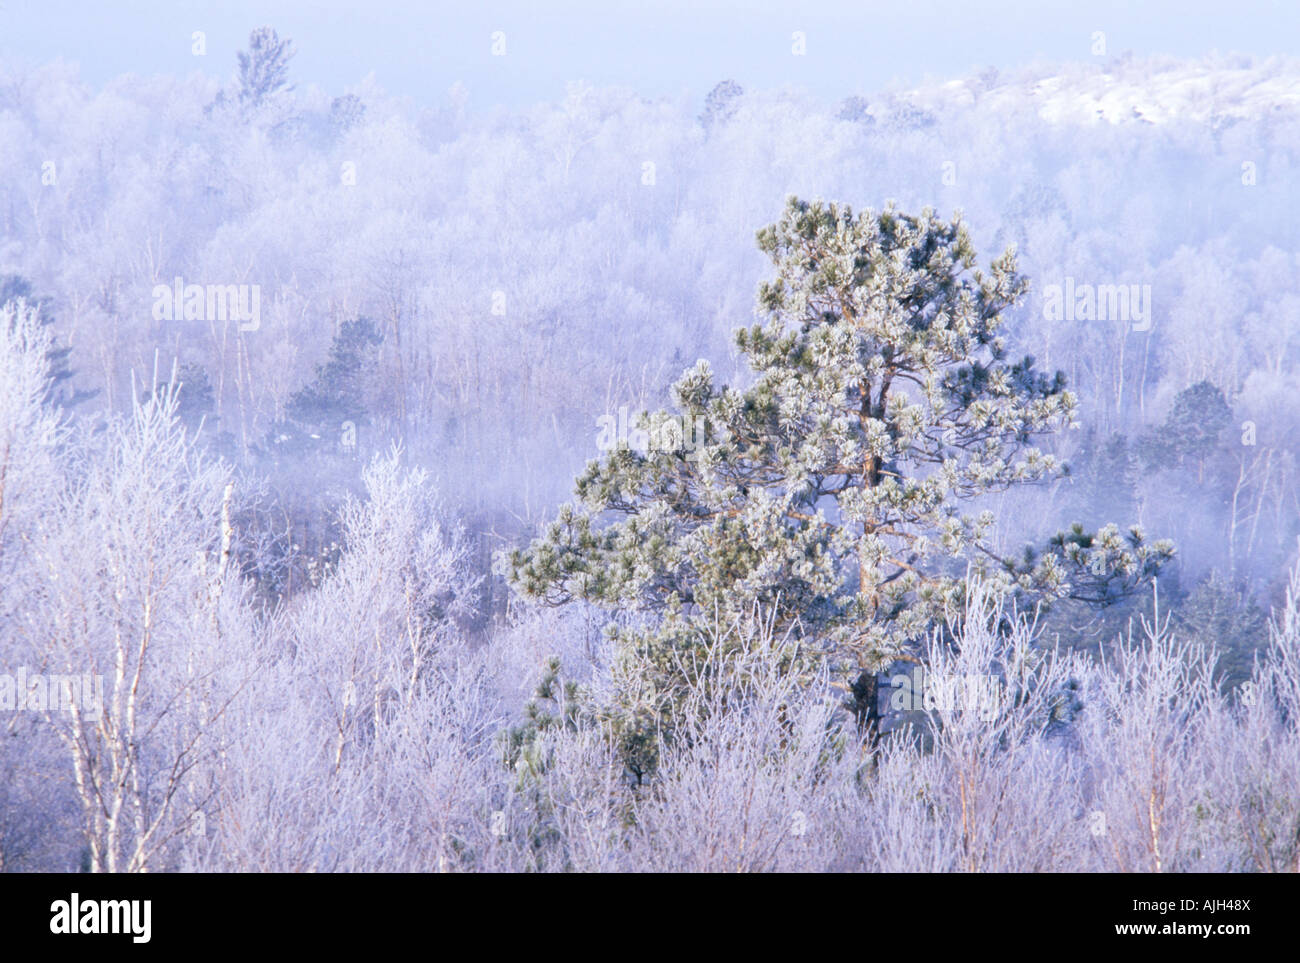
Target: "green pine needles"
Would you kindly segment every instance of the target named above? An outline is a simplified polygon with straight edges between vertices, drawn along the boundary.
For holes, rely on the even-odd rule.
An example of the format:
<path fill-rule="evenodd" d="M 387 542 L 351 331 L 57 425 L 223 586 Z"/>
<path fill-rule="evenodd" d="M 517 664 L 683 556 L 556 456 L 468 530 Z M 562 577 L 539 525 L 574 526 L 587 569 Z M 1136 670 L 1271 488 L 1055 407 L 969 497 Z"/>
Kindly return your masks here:
<path fill-rule="evenodd" d="M 1150 578 L 1174 551 L 1168 542 L 1148 544 L 1138 530 L 1073 531 L 1018 559 L 1003 559 L 988 547 L 995 517 L 979 504 L 989 494 L 1059 476 L 1067 468 L 1034 442 L 1072 423 L 1076 403 L 1062 376 L 1038 373 L 1031 358 L 1010 358 L 1002 336 L 1003 316 L 1028 290 L 1010 250 L 981 271 L 961 218 L 945 221 L 928 209 L 914 217 L 890 207 L 879 213 L 790 198 L 780 221 L 758 232 L 758 245 L 771 259 L 776 275 L 758 288 L 761 322 L 736 333 L 736 345 L 756 375 L 748 389 L 718 386 L 706 361 L 686 371 L 671 390 L 678 413 L 647 413 L 640 422 L 650 438 L 672 437 L 664 425 L 704 423 L 704 438 L 694 446 L 658 444 L 643 452 L 624 446 L 591 463 L 577 481 L 578 504 L 565 507 L 539 540 L 509 555 L 504 570 L 524 596 L 557 605 L 580 598 L 613 610 L 655 614 L 653 629 L 620 630 L 619 705 L 610 710 L 640 754 L 667 725 L 690 681 L 691 653 L 706 645 L 707 628 L 764 617 L 783 641 L 772 653 L 791 673 L 810 674 L 827 663 L 841 681 L 870 673 L 911 652 L 932 626 L 960 611 L 972 572 L 1012 593 L 1110 602 Z"/>

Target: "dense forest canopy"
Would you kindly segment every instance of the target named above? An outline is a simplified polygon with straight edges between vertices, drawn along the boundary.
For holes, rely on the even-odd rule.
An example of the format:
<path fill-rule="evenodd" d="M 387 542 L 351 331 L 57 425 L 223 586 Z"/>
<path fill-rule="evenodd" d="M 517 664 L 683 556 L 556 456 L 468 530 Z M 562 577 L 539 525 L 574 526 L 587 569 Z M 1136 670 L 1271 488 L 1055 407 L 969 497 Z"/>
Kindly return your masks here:
<path fill-rule="evenodd" d="M 49 302 L 60 339 L 75 352 L 78 385 L 118 411 L 129 402 L 131 377 L 147 381 L 158 357 L 202 370 L 213 390 L 209 432 L 226 432 L 240 455 L 263 445 L 347 322 L 368 317 L 382 336 L 370 384 L 356 386 L 374 425 L 357 433 L 363 451 L 402 436 L 448 497 L 472 510 L 544 518 L 592 451 L 600 415 L 661 405 L 680 372 L 703 356 L 729 381 L 744 370 L 730 350 L 731 330 L 749 322 L 764 260 L 751 241 L 788 195 L 963 214 L 980 251 L 1014 246 L 1032 292 L 1008 319 L 1008 334 L 1046 370 L 1062 369 L 1080 401 L 1082 431 L 1058 442 L 1060 455 L 1085 467 L 1119 436 L 1136 465 L 1144 440 L 1181 430 L 1169 422 L 1179 394 L 1204 381 L 1221 393 L 1231 415 L 1197 466 L 1197 512 L 1171 511 L 1157 493 L 1182 482 L 1144 462 L 1132 476 L 1140 521 L 1178 539 L 1194 575 L 1204 575 L 1226 544 L 1232 573 L 1270 578 L 1291 551 L 1295 307 L 1297 228 L 1293 215 L 1298 113 L 1286 93 L 1299 68 L 1289 61 L 1133 59 L 991 74 L 911 91 L 847 92 L 844 105 L 825 107 L 795 94 L 748 91 L 726 80 L 701 100 L 646 101 L 631 92 L 572 85 L 562 99 L 525 110 L 472 113 L 454 89 L 439 108 L 417 109 L 366 83 L 339 93 L 285 81 L 295 62 L 274 51 L 268 79 L 239 72 L 224 86 L 206 78 L 127 78 L 90 90 L 65 67 L 7 68 L 0 80 L 1 272 L 19 276 Z M 154 289 L 181 285 L 259 287 L 258 328 L 204 315 L 156 321 Z M 1063 504 L 1081 493 L 1079 483 L 1059 487 L 1031 514 L 1051 528 L 1071 519 Z M 1124 316 L 1116 291 L 1149 291 L 1148 317 Z M 1077 309 L 1051 322 L 1050 300 L 1068 290 Z M 1073 514 L 1106 515 L 1110 506 L 1078 505 Z"/>
<path fill-rule="evenodd" d="M 258 28 L 228 78 L 125 75 L 94 89 L 65 64 L 0 64 L 0 640 L 0 792 L 0 869 L 547 869 L 1269 870 L 1300 867 L 1300 478 L 1300 229 L 1294 216 L 1300 147 L 1300 62 L 1278 59 L 1116 57 L 817 99 L 720 78 L 713 88 L 661 99 L 579 83 L 526 109 L 472 110 L 463 86 L 423 108 L 365 81 L 327 92 L 300 75 L 292 41 Z M 933 681 L 974 680 L 976 700 L 933 699 Z M 93 713 L 55 703 L 101 692 Z"/>

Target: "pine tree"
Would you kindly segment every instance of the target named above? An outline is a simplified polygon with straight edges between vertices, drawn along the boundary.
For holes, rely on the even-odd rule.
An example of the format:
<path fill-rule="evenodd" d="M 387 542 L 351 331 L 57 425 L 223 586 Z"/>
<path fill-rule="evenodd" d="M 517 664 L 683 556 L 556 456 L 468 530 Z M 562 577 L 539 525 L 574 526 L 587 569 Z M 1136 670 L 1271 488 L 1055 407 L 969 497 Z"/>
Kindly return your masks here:
<path fill-rule="evenodd" d="M 870 113 L 871 107 L 870 103 L 866 98 L 854 95 L 844 99 L 840 104 L 836 116 L 838 120 L 861 124 L 865 126 L 873 126 L 876 118 Z"/>
<path fill-rule="evenodd" d="M 706 131 L 712 130 L 716 125 L 723 124 L 733 116 L 739 108 L 745 90 L 737 83 L 729 79 L 722 81 L 715 85 L 706 97 L 703 111 L 699 118 Z"/>
<path fill-rule="evenodd" d="M 271 599 L 290 597 L 298 586 L 313 584 L 337 559 L 342 534 L 336 512 L 349 495 L 360 495 L 362 482 L 358 435 L 365 439 L 374 403 L 374 373 L 382 335 L 369 319 L 344 322 L 331 344 L 326 363 L 317 365 L 314 379 L 291 396 L 285 405 L 285 417 L 272 424 L 262 447 L 254 451 L 269 479 L 265 501 L 258 509 L 266 518 L 257 524 L 274 526 L 283 538 L 266 552 L 266 557 L 257 574 L 259 589 Z M 311 485 L 303 485 L 303 478 L 311 478 Z"/>
<path fill-rule="evenodd" d="M 1178 393 L 1171 410 L 1163 425 L 1147 436 L 1141 448 L 1148 467 L 1160 469 L 1183 467 L 1195 470 L 1197 485 L 1204 483 L 1206 466 L 1218 447 L 1221 435 L 1232 421 L 1232 412 L 1220 389 L 1208 381 L 1201 381 Z"/>
<path fill-rule="evenodd" d="M 317 366 L 314 380 L 292 395 L 286 405 L 286 419 L 273 425 L 270 435 L 271 447 L 279 451 L 300 453 L 323 448 L 337 449 L 340 430 L 350 422 L 354 427 L 368 424 L 367 375 L 373 371 L 378 347 L 384 338 L 373 322 L 365 317 L 342 324 L 331 344 L 327 362 Z"/>
<path fill-rule="evenodd" d="M 250 32 L 248 52 L 238 52 L 239 80 L 238 100 L 242 106 L 255 108 L 260 106 L 275 93 L 294 89 L 288 82 L 288 62 L 295 54 L 291 40 L 280 40 L 277 32 L 268 25 Z"/>
<path fill-rule="evenodd" d="M 329 119 L 330 127 L 335 137 L 341 137 L 362 122 L 365 114 L 365 106 L 361 99 L 354 94 L 349 93 L 339 97 L 335 97 L 331 102 Z"/>
<path fill-rule="evenodd" d="M 576 599 L 658 615 L 652 629 L 622 629 L 621 704 L 614 713 L 628 747 L 643 748 L 670 719 L 701 645 L 704 625 L 746 620 L 755 611 L 767 612 L 787 642 L 780 655 L 788 671 L 806 673 L 827 658 L 846 681 L 856 678 L 858 716 L 870 714 L 870 674 L 913 650 L 931 627 L 962 608 L 968 567 L 1009 591 L 1103 602 L 1132 590 L 1173 553 L 1171 544 L 1147 545 L 1140 530 L 1071 531 L 1017 560 L 1004 559 L 989 549 L 993 513 L 975 510 L 982 496 L 1059 475 L 1065 467 L 1033 442 L 1071 422 L 1076 403 L 1061 374 L 1041 375 L 1030 358 L 1010 359 L 1000 331 L 1004 314 L 1027 290 L 1010 250 L 981 273 L 961 219 L 945 222 L 928 209 L 917 217 L 889 209 L 855 215 L 847 206 L 790 199 L 780 221 L 758 232 L 758 244 L 775 265 L 775 279 L 760 285 L 758 301 L 766 320 L 736 334 L 736 345 L 756 375 L 749 388 L 718 387 L 703 360 L 672 387 L 679 412 L 642 416 L 646 452 L 624 446 L 589 466 L 577 481 L 578 505 L 566 506 L 540 539 L 509 557 L 506 572 L 523 595 L 557 604 Z M 703 420 L 703 444 L 690 451 L 681 439 Z"/>
<path fill-rule="evenodd" d="M 1214 647 L 1219 657 L 1217 669 L 1220 674 L 1219 683 L 1226 691 L 1250 679 L 1256 657 L 1268 640 L 1268 616 L 1243 581 L 1235 582 L 1216 570 L 1203 579 L 1176 611 L 1175 628 L 1181 636 L 1207 648 Z"/>

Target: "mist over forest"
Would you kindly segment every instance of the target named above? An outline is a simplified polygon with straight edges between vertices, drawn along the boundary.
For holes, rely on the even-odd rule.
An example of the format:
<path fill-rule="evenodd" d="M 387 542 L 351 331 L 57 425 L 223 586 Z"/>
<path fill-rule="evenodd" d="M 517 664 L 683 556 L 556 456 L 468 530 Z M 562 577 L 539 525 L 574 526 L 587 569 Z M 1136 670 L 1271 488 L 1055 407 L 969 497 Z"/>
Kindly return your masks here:
<path fill-rule="evenodd" d="M 664 99 L 580 82 L 529 107 L 476 107 L 459 83 L 424 105 L 386 92 L 374 78 L 327 90 L 299 71 L 291 39 L 261 27 L 222 76 L 137 73 L 92 86 L 69 63 L 0 62 L 0 720 L 0 870 L 488 870 L 1267 871 L 1300 869 L 1300 225 L 1300 61 L 1232 54 L 1192 59 L 1107 55 L 821 98 L 734 81 Z M 995 688 L 935 700 L 919 672 Z M 657 448 L 650 427 L 676 416 L 687 439 Z M 1136 799 L 1160 799 L 1162 817 L 1134 815 Z"/>

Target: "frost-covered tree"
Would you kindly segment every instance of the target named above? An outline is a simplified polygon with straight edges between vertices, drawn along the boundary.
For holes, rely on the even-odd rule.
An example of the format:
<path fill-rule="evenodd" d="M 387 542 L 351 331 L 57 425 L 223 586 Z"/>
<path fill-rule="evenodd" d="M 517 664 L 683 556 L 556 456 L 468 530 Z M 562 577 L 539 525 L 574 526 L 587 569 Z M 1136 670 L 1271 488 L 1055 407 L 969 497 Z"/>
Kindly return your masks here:
<path fill-rule="evenodd" d="M 267 25 L 250 32 L 248 50 L 238 53 L 239 103 L 246 106 L 257 108 L 278 92 L 291 90 L 293 86 L 288 83 L 288 63 L 295 53 L 291 40 L 279 38 L 277 31 Z"/>
<path fill-rule="evenodd" d="M 37 309 L 20 300 L 0 304 L 0 573 L 7 562 L 8 541 L 48 509 L 57 490 L 54 454 L 65 430 L 61 417 L 46 404 L 53 382 L 52 338 Z"/>
<path fill-rule="evenodd" d="M 744 94 L 743 86 L 729 79 L 720 82 L 714 86 L 706 97 L 703 110 L 699 119 L 706 130 L 711 130 L 717 125 L 724 123 L 732 117 L 739 108 L 739 103 Z"/>
<path fill-rule="evenodd" d="M 1207 462 L 1218 448 L 1222 434 L 1232 422 L 1232 411 L 1219 388 L 1208 381 L 1201 381 L 1178 393 L 1172 408 L 1163 425 L 1151 433 L 1143 446 L 1148 466 L 1166 469 L 1181 466 L 1195 467 L 1197 486 L 1204 482 Z"/>
<path fill-rule="evenodd" d="M 13 711 L 17 695 L 12 678 L 21 665 L 36 673 L 44 658 L 42 640 L 23 630 L 32 618 L 31 599 L 40 577 L 33 564 L 31 544 L 47 518 L 57 513 L 63 488 L 59 452 L 69 434 L 60 414 L 47 403 L 52 368 L 50 332 L 35 308 L 20 300 L 0 304 L 0 672 L 6 676 L 0 683 L 0 871 L 70 867 L 68 836 L 77 823 L 76 799 L 63 776 L 65 754 L 56 737 L 35 713 Z"/>
<path fill-rule="evenodd" d="M 443 515 L 422 471 L 403 471 L 397 450 L 372 462 L 364 474 L 367 500 L 351 499 L 340 512 L 345 548 L 317 590 L 288 609 L 285 640 L 268 653 L 238 717 L 228 720 L 234 744 L 225 755 L 218 781 L 222 812 L 207 859 L 218 868 L 287 871 L 445 870 L 475 863 L 490 867 L 490 788 L 503 780 L 492 735 L 499 724 L 494 704 L 458 625 L 472 603 L 475 578 L 468 572 L 462 534 Z"/>
<path fill-rule="evenodd" d="M 1268 617 L 1243 580 L 1232 579 L 1215 569 L 1180 604 L 1174 615 L 1174 626 L 1180 635 L 1206 648 L 1215 648 L 1221 656 L 1216 669 L 1220 685 L 1228 689 L 1250 678 L 1257 655 L 1268 642 Z"/>
<path fill-rule="evenodd" d="M 1113 524 L 1094 534 L 1076 529 L 1018 560 L 1002 558 L 992 547 L 994 515 L 980 508 L 983 496 L 1058 475 L 1064 466 L 1032 443 L 1071 422 L 1076 404 L 1061 375 L 1038 374 L 1031 358 L 1012 359 L 1001 333 L 1003 315 L 1026 291 L 1011 251 L 993 261 L 987 274 L 975 268 L 975 252 L 961 219 L 944 222 L 930 209 L 915 217 L 893 209 L 856 214 L 846 206 L 790 199 L 780 222 L 759 231 L 758 242 L 777 272 L 758 292 L 764 322 L 736 333 L 736 345 L 756 374 L 749 388 L 717 387 L 706 361 L 687 371 L 672 389 L 679 412 L 644 415 L 645 452 L 624 445 L 588 468 L 577 481 L 578 506 L 566 506 L 541 539 L 508 557 L 507 573 L 523 595 L 557 604 L 579 598 L 662 616 L 651 631 L 624 631 L 629 672 L 619 716 L 641 744 L 676 703 L 703 620 L 744 618 L 748 606 L 762 604 L 791 634 L 782 658 L 790 672 L 805 672 L 827 655 L 842 674 L 859 678 L 856 709 L 865 714 L 875 697 L 871 674 L 912 650 L 930 627 L 961 605 L 968 565 L 1008 590 L 1104 603 L 1135 587 L 1173 553 L 1169 543 L 1148 544 L 1137 527 L 1125 538 Z"/>
<path fill-rule="evenodd" d="M 1176 637 L 1157 607 L 1152 619 L 1140 620 L 1140 633 L 1132 631 L 1113 648 L 1113 662 L 1106 671 L 1094 672 L 1081 690 L 1084 705 L 1079 732 L 1089 778 L 1079 786 L 1099 828 L 1093 841 L 1104 869 L 1111 871 L 1165 872 L 1195 868 L 1196 838 L 1203 813 L 1196 805 L 1205 785 L 1208 760 L 1197 744 L 1202 717 L 1216 704 L 1212 652 Z"/>
<path fill-rule="evenodd" d="M 346 94 L 331 100 L 329 120 L 331 129 L 335 135 L 341 137 L 354 127 L 361 123 L 365 114 L 365 106 L 362 100 L 354 94 Z"/>
<path fill-rule="evenodd" d="M 1082 658 L 1039 646 L 1024 618 L 1008 618 L 992 586 L 974 581 L 968 589 L 965 610 L 955 613 L 941 632 L 937 627 L 927 640 L 923 685 L 910 691 L 925 713 L 924 728 L 932 748 L 920 767 L 927 777 L 920 796 L 944 808 L 948 815 L 955 868 L 968 872 L 1060 870 L 1070 868 L 1078 832 L 1073 812 L 1059 800 L 1060 784 L 1078 778 L 1061 736 L 1080 708 L 1076 692 L 1086 664 Z M 890 761 L 909 758 L 896 748 Z M 1034 825 L 1033 834 L 1012 827 Z M 999 623 L 1009 626 L 1005 633 L 995 630 Z"/>
<path fill-rule="evenodd" d="M 315 379 L 291 396 L 286 405 L 287 420 L 272 426 L 270 447 L 302 450 L 323 447 L 322 440 L 337 447 L 338 433 L 349 422 L 353 427 L 368 424 L 369 390 L 375 379 L 376 350 L 384 338 L 374 323 L 364 318 L 343 323 L 332 343 L 327 362 L 317 366 Z"/>
<path fill-rule="evenodd" d="M 51 335 L 51 343 L 47 350 L 48 369 L 45 401 L 52 406 L 69 409 L 93 397 L 98 392 L 79 390 L 70 390 L 66 382 L 73 378 L 74 373 L 69 364 L 70 346 L 58 344 L 56 338 Z M 0 275 L 0 308 L 13 303 L 15 311 L 20 310 L 19 305 L 24 302 L 34 314 L 36 319 L 42 325 L 53 331 L 54 318 L 50 312 L 49 299 L 34 296 L 29 282 L 20 275 Z"/>
<path fill-rule="evenodd" d="M 839 120 L 871 126 L 875 124 L 875 119 L 871 112 L 871 104 L 865 97 L 855 95 L 846 98 L 841 102 L 836 116 Z"/>
<path fill-rule="evenodd" d="M 221 719 L 247 680 L 253 626 L 245 587 L 234 564 L 231 510 L 234 487 L 228 466 L 206 460 L 177 419 L 176 381 L 135 406 L 130 416 L 114 419 L 83 472 L 68 472 L 57 506 L 32 533 L 29 544 L 33 575 L 24 617 L 16 622 L 17 633 L 45 672 L 82 680 L 80 694 L 48 710 L 50 724 L 62 743 L 81 812 L 87 868 L 99 872 L 138 872 L 174 867 L 179 842 L 203 825 L 214 797 L 200 776 L 222 747 L 216 737 Z"/>

